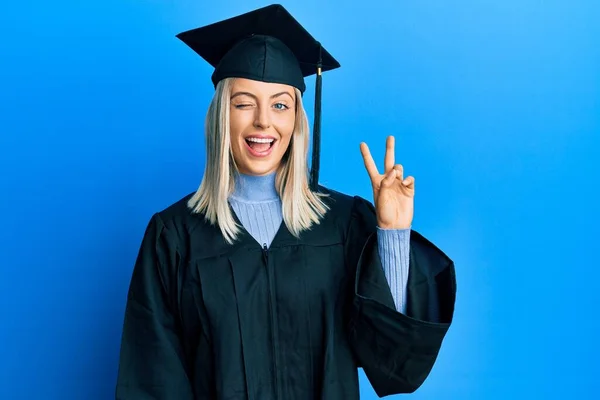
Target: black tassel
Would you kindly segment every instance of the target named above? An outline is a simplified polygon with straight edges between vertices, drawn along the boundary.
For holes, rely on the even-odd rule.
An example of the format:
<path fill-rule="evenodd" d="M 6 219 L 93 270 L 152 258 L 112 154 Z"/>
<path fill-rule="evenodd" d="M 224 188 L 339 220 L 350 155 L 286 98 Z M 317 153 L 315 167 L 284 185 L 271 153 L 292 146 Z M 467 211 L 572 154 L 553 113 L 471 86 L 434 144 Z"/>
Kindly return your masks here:
<path fill-rule="evenodd" d="M 317 192 L 319 179 L 320 157 L 320 147 L 321 125 L 321 106 L 322 84 L 322 48 L 319 42 L 319 60 L 317 66 L 316 84 L 315 93 L 315 109 L 314 114 L 313 135 L 312 158 L 310 176 L 310 189 Z"/>

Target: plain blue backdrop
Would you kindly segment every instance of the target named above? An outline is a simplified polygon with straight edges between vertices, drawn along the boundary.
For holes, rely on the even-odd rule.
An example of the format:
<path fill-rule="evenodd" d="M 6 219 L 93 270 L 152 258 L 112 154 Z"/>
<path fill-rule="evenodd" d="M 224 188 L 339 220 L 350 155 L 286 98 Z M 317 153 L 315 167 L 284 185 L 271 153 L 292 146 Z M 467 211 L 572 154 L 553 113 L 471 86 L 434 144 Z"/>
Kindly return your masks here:
<path fill-rule="evenodd" d="M 598 212 L 600 103 L 600 3 L 594 0 L 348 1 L 326 2 L 314 0 L 282 2 L 341 63 L 342 69 L 324 74 L 322 184 L 372 199 L 358 146 L 365 139 L 381 167 L 386 135 L 395 134 L 397 159 L 416 180 L 415 228 L 441 247 L 456 263 L 459 287 L 455 321 L 429 379 L 410 399 L 593 399 L 598 379 L 599 295 Z M 152 214 L 197 188 L 204 165 L 203 120 L 212 93 L 211 68 L 175 37 L 176 33 L 267 5 L 260 1 L 108 1 L 2 2 L 0 9 L 0 399 L 113 399 L 123 312 L 130 276 L 144 228 Z M 306 106 L 312 119 L 314 77 L 307 82 Z M 361 371 L 361 391 L 365 399 L 377 398 Z"/>

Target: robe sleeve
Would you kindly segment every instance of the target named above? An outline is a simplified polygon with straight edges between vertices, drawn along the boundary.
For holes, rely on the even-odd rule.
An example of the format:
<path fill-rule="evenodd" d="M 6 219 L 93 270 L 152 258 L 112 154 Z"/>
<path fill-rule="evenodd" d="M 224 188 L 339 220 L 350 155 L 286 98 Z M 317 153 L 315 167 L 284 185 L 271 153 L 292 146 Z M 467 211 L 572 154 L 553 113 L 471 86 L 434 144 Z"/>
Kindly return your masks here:
<path fill-rule="evenodd" d="M 456 281 L 453 261 L 434 245 L 414 230 L 410 233 L 410 261 L 407 291 L 407 313 L 398 312 L 383 270 L 378 252 L 375 209 L 372 204 L 359 197 L 355 197 L 353 209 L 345 239 L 346 259 L 350 269 L 355 275 L 353 290 L 349 307 L 348 332 L 349 341 L 358 363 L 363 369 L 373 388 L 379 397 L 402 393 L 412 393 L 420 387 L 432 370 L 445 336 L 453 319 L 456 290 Z"/>
<path fill-rule="evenodd" d="M 185 400 L 194 398 L 192 388 L 188 377 L 183 348 L 180 338 L 180 324 L 173 306 L 174 302 L 170 283 L 173 270 L 177 267 L 179 260 L 176 241 L 166 228 L 159 215 L 155 214 L 150 221 L 145 232 L 134 267 L 128 293 L 122 334 L 116 392 L 116 400 L 162 400 L 172 399 Z"/>

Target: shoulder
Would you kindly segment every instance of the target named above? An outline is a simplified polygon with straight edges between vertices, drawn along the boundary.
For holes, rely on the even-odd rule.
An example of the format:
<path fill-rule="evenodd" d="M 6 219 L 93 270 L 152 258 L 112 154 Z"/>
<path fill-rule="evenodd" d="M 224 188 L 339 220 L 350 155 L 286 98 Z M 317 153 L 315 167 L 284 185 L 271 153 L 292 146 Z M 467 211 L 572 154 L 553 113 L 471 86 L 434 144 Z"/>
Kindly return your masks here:
<path fill-rule="evenodd" d="M 319 185 L 319 192 L 325 195 L 324 201 L 329 209 L 325 217 L 325 226 L 329 221 L 346 233 L 352 227 L 361 227 L 361 229 L 369 232 L 373 230 L 376 225 L 376 220 L 375 209 L 371 202 L 360 196 L 348 194 Z"/>
<path fill-rule="evenodd" d="M 174 238 L 180 238 L 187 235 L 194 230 L 206 224 L 205 219 L 203 214 L 199 214 L 193 211 L 188 205 L 189 201 L 195 193 L 192 192 L 176 200 L 172 203 L 165 207 L 156 211 L 152 217 L 153 221 L 162 227 L 166 234 Z"/>
<path fill-rule="evenodd" d="M 372 203 L 361 196 L 348 194 L 329 188 L 323 186 L 319 186 L 319 192 L 326 195 L 325 202 L 330 208 L 330 211 L 335 215 L 348 219 L 359 216 L 363 214 L 374 214 L 375 209 Z"/>
<path fill-rule="evenodd" d="M 171 221 L 177 219 L 187 218 L 191 213 L 188 203 L 194 193 L 191 193 L 179 198 L 169 205 L 162 209 L 158 210 L 156 214 L 162 219 L 167 221 Z"/>

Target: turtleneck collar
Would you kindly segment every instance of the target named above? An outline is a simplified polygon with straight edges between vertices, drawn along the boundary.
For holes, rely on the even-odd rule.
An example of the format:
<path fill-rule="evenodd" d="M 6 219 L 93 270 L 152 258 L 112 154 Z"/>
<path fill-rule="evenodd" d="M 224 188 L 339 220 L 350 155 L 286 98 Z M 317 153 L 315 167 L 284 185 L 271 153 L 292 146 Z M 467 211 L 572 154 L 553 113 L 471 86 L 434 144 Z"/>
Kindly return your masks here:
<path fill-rule="evenodd" d="M 279 196 L 276 190 L 275 185 L 276 171 L 270 174 L 262 176 L 258 176 L 239 173 L 235 175 L 235 186 L 233 194 L 230 196 L 236 199 L 247 202 L 257 202 L 278 200 Z"/>

